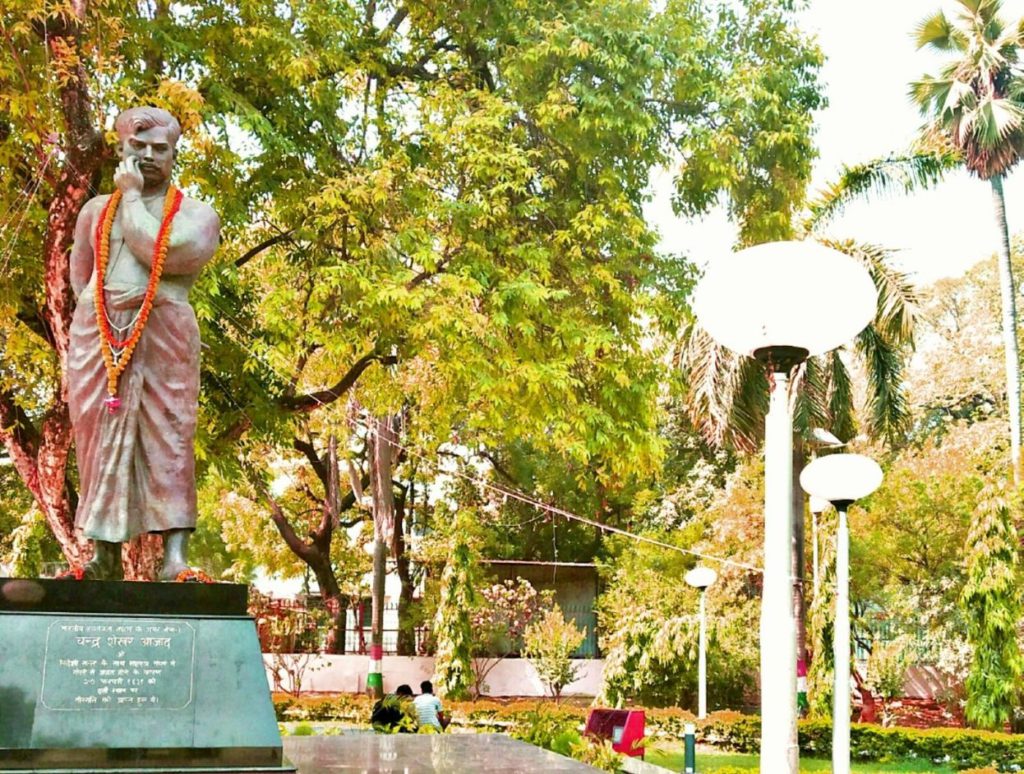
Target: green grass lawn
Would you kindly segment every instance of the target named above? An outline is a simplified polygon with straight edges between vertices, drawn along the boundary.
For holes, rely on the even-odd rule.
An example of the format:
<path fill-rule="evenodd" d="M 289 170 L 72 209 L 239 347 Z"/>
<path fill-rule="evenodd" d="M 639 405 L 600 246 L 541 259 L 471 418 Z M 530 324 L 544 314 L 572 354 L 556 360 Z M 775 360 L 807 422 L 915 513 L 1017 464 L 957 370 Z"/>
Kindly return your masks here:
<path fill-rule="evenodd" d="M 954 774 L 955 769 L 936 765 L 926 761 L 911 760 L 902 762 L 886 763 L 852 763 L 852 771 L 864 774 L 904 774 L 910 772 L 928 772 L 932 774 Z M 708 752 L 700 751 L 697 756 L 697 771 L 701 774 L 705 772 L 714 772 L 725 767 L 733 767 L 758 771 L 759 758 L 755 755 Z M 645 758 L 648 762 L 676 771 L 683 771 L 684 757 L 683 748 L 672 748 L 661 750 L 651 750 Z M 800 764 L 800 772 L 831 772 L 831 760 L 802 758 Z"/>

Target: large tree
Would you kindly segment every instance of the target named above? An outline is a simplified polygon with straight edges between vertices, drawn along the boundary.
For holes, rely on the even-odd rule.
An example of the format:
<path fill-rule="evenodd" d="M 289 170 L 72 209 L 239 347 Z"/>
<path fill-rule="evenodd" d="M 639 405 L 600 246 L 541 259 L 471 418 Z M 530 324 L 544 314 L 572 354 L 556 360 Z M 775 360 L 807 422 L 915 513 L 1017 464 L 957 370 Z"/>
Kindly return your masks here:
<path fill-rule="evenodd" d="M 682 208 L 699 211 L 723 193 L 742 222 L 761 223 L 806 175 L 811 110 L 820 103 L 817 48 L 796 31 L 790 1 L 772 0 L 746 8 L 681 1 L 654 8 L 640 0 L 536 1 L 510 6 L 479 1 L 408 4 L 373 0 L 129 5 L 17 0 L 2 10 L 0 161 L 13 173 L 0 179 L 0 206 L 19 223 L 1 264 L 0 433 L 69 559 L 79 562 L 85 549 L 71 528 L 75 496 L 62 366 L 72 299 L 67 288 L 67 252 L 73 220 L 90 192 L 110 189 L 111 153 L 103 135 L 118 107 L 145 100 L 170 108 L 184 123 L 180 182 L 214 205 L 224 222 L 224 246 L 192 292 L 205 343 L 199 449 L 202 467 L 259 500 L 286 544 L 331 589 L 332 543 L 356 497 L 331 491 L 339 480 L 329 450 L 332 435 L 342 458 L 361 453 L 348 405 L 355 398 L 373 417 L 407 412 L 401 441 L 431 455 L 457 431 L 487 449 L 527 438 L 605 486 L 658 466 L 663 450 L 656 436 L 659 365 L 644 348 L 651 321 L 670 333 L 678 323 L 685 266 L 655 252 L 656 236 L 641 217 L 649 171 L 676 153 L 687 160 L 677 192 Z M 286 496 L 275 491 L 281 471 L 303 465 Z M 410 481 L 397 471 L 396 494 Z"/>

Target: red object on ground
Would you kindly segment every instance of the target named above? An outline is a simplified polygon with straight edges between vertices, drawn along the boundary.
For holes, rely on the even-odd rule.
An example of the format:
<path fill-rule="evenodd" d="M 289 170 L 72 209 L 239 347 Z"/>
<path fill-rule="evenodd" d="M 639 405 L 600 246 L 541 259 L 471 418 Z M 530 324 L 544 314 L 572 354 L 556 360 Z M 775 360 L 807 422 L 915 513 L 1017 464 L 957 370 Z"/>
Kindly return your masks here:
<path fill-rule="evenodd" d="M 586 736 L 610 740 L 615 751 L 625 755 L 642 758 L 644 754 L 643 742 L 645 727 L 645 714 L 643 710 L 628 710 L 596 708 L 589 711 L 584 732 Z"/>

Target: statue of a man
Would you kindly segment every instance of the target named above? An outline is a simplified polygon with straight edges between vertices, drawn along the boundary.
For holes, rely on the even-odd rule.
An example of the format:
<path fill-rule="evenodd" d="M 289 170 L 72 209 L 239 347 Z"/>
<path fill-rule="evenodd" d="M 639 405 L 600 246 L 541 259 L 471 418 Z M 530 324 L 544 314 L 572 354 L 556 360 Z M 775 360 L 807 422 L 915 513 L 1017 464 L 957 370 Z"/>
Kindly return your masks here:
<path fill-rule="evenodd" d="M 165 549 L 160 579 L 173 581 L 187 566 L 187 541 L 196 524 L 196 501 L 194 443 L 199 385 L 199 329 L 187 295 L 199 271 L 213 255 L 219 243 L 219 217 L 207 204 L 185 197 L 170 184 L 181 127 L 172 114 L 160 109 L 144 107 L 125 110 L 115 121 L 121 161 L 114 174 L 115 194 L 96 197 L 87 202 L 78 218 L 70 261 L 72 287 L 78 299 L 71 327 L 68 360 L 69 404 L 75 435 L 80 482 L 80 496 L 75 525 L 94 543 L 94 556 L 84 569 L 86 579 L 122 579 L 121 543 L 140 533 L 162 533 Z"/>

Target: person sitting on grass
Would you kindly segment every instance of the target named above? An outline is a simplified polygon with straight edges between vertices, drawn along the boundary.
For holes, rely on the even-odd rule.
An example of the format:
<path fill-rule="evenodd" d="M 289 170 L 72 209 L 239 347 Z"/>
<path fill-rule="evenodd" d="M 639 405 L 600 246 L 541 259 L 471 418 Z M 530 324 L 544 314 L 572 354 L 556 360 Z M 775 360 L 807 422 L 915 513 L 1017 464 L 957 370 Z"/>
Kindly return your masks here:
<path fill-rule="evenodd" d="M 450 721 L 444 714 L 440 700 L 433 693 L 433 687 L 431 681 L 422 681 L 421 686 L 421 694 L 414 699 L 414 705 L 420 728 L 425 729 L 431 728 L 438 732 L 443 731 L 448 725 Z"/>
<path fill-rule="evenodd" d="M 402 683 L 393 694 L 388 694 L 374 704 L 370 720 L 371 724 L 375 731 L 382 733 L 415 733 L 417 729 L 417 714 L 413 704 L 413 692 L 410 686 Z"/>

